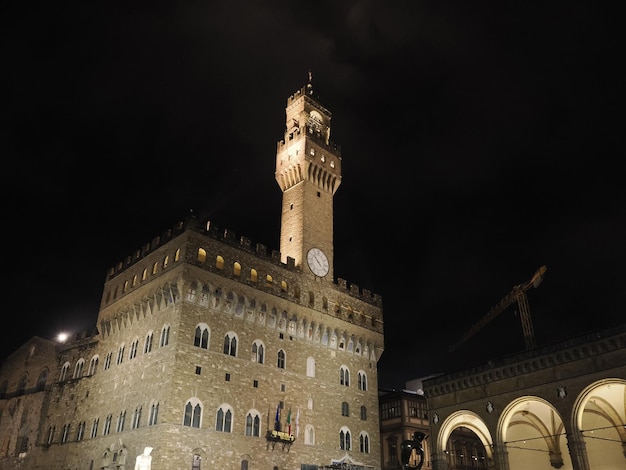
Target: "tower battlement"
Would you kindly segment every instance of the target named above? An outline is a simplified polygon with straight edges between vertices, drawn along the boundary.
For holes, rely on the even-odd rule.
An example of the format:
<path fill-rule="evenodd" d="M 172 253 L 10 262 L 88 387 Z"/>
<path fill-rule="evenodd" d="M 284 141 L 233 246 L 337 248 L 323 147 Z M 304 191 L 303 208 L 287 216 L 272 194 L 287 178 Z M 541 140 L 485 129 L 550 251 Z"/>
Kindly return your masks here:
<path fill-rule="evenodd" d="M 303 98 L 310 100 L 314 100 L 316 107 L 324 111 L 329 117 L 333 114 L 321 104 L 319 96 L 314 95 L 313 86 L 309 83 L 302 87 L 291 95 L 289 97 L 287 101 L 287 105 L 288 107 L 294 104 L 299 100 Z"/>
<path fill-rule="evenodd" d="M 251 238 L 237 235 L 235 231 L 228 229 L 221 229 L 209 220 L 202 222 L 192 214 L 184 221 L 178 222 L 171 228 L 163 232 L 118 263 L 107 271 L 106 282 L 110 281 L 122 274 L 139 262 L 143 260 L 184 232 L 190 230 L 207 236 L 230 247 L 244 252 L 260 260 L 271 263 L 280 269 L 283 269 L 295 274 L 302 274 L 302 268 L 295 265 L 293 258 L 288 257 L 286 262 L 281 262 L 281 255 L 278 250 L 270 249 L 262 243 L 253 243 Z M 382 306 L 382 297 L 353 283 L 351 285 L 346 279 L 338 278 L 334 285 L 342 293 L 375 306 Z"/>

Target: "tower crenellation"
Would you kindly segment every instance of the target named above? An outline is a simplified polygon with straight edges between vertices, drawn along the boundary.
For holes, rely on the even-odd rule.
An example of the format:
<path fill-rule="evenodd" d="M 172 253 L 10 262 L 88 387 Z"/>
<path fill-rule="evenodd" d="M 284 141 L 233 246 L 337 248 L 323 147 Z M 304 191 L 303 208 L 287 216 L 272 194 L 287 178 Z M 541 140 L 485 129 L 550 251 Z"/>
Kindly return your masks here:
<path fill-rule="evenodd" d="M 235 231 L 228 229 L 221 230 L 209 220 L 202 224 L 195 223 L 179 222 L 172 228 L 163 232 L 161 236 L 155 237 L 148 243 L 108 270 L 107 281 L 112 281 L 120 276 L 132 279 L 131 273 L 138 276 L 148 267 L 154 267 L 155 259 L 154 254 L 166 245 L 174 238 L 187 230 L 207 236 L 233 249 L 226 258 L 225 251 L 221 252 L 224 259 L 224 268 L 217 269 L 207 262 L 202 263 L 206 269 L 222 273 L 226 276 L 249 284 L 250 280 L 243 276 L 233 276 L 232 267 L 237 260 L 244 267 L 243 260 L 237 252 L 245 253 L 246 264 L 252 267 L 256 262 L 263 263 L 268 262 L 277 268 L 267 272 L 274 279 L 287 279 L 287 284 L 291 286 L 301 285 L 303 279 L 299 277 L 302 271 L 301 266 L 296 266 L 294 258 L 288 257 L 286 262 L 282 262 L 280 252 L 276 250 L 269 250 L 266 245 L 259 243 L 253 244 L 252 239 L 244 236 L 238 236 Z M 334 285 L 337 291 L 364 302 L 378 307 L 382 307 L 382 297 L 378 294 L 374 294 L 368 289 L 362 289 L 358 285 L 339 277 Z M 270 290 L 277 290 L 278 295 L 288 294 L 277 288 L 274 284 Z M 188 261 L 195 257 L 197 253 L 187 253 Z M 259 283 L 259 287 L 267 290 L 267 284 Z M 319 288 L 319 283 L 313 282 L 312 286 Z M 159 270 L 149 276 L 157 275 L 163 270 Z"/>

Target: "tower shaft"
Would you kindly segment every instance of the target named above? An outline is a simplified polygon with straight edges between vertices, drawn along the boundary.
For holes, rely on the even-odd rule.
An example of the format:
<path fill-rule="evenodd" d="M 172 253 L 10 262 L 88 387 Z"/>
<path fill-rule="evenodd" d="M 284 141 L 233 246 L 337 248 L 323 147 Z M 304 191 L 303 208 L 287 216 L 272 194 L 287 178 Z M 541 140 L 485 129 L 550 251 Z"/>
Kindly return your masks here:
<path fill-rule="evenodd" d="M 282 262 L 286 262 L 288 258 L 293 258 L 296 265 L 316 275 L 321 275 L 311 270 L 306 261 L 308 252 L 313 248 L 318 248 L 327 256 L 329 266 L 328 271 L 323 277 L 333 278 L 333 197 L 341 182 L 341 153 L 339 147 L 330 142 L 330 125 L 332 114 L 313 97 L 313 89 L 310 83 L 288 98 L 286 110 L 286 124 L 284 138 L 277 145 L 275 178 L 283 193 L 281 220 L 280 249 Z"/>

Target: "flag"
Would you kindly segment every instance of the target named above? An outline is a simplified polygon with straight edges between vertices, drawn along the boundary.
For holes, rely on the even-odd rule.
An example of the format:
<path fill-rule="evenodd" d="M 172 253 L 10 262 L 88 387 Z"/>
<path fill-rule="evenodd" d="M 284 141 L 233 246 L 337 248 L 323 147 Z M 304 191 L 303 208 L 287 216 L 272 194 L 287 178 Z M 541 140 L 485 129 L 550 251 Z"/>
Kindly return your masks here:
<path fill-rule="evenodd" d="M 280 431 L 280 404 L 277 406 L 275 420 L 275 424 L 274 428 L 276 431 Z"/>
<path fill-rule="evenodd" d="M 287 419 L 288 430 L 288 434 L 291 435 L 291 408 L 289 408 Z"/>
<path fill-rule="evenodd" d="M 299 424 L 300 410 L 298 406 L 296 417 L 296 422 L 295 420 L 296 426 L 296 437 L 298 437 L 299 433 Z"/>

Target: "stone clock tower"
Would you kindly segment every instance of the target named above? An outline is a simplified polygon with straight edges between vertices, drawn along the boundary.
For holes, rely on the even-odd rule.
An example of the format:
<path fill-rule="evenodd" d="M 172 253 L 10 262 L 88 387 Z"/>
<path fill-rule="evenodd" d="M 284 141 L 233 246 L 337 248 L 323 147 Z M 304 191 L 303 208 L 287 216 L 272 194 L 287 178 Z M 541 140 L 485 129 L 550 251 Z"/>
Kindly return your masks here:
<path fill-rule="evenodd" d="M 330 141 L 330 123 L 332 115 L 314 96 L 310 73 L 307 85 L 287 99 L 285 136 L 277 145 L 276 168 L 275 177 L 283 193 L 280 243 L 281 261 L 287 262 L 287 258 L 293 258 L 296 266 L 302 267 L 303 272 L 333 281 L 333 267 L 334 252 L 333 243 L 333 197 L 341 182 L 341 153 L 339 148 Z"/>

